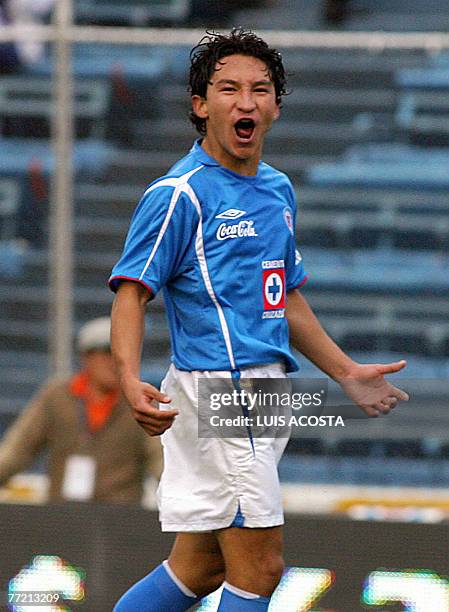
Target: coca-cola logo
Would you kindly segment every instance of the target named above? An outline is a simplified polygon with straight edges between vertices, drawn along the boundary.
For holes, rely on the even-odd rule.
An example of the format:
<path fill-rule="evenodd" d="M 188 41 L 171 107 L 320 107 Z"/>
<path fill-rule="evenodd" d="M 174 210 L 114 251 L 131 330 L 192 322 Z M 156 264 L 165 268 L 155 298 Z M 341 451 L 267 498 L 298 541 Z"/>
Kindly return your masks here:
<path fill-rule="evenodd" d="M 217 229 L 216 238 L 221 241 L 231 238 L 250 237 L 254 237 L 258 236 L 254 226 L 254 222 L 251 220 L 243 220 L 238 223 L 234 224 L 221 223 Z"/>

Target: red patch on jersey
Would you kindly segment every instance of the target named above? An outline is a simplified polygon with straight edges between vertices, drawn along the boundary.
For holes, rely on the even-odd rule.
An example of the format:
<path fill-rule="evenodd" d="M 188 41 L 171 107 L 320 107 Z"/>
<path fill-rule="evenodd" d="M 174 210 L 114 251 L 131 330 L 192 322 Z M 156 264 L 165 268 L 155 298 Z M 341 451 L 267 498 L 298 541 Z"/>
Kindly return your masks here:
<path fill-rule="evenodd" d="M 273 269 L 263 270 L 263 288 L 264 310 L 276 310 L 285 308 L 285 269 L 281 268 Z"/>

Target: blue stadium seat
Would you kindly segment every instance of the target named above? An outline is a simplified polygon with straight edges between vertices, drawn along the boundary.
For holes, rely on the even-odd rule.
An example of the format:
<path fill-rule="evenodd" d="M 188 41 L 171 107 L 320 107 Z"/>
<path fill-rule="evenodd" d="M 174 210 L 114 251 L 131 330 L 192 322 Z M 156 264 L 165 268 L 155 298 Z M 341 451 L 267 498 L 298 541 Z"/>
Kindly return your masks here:
<path fill-rule="evenodd" d="M 78 0 L 75 4 L 75 17 L 78 22 L 90 24 L 108 24 L 145 26 L 150 23 L 159 22 L 170 24 L 178 24 L 183 22 L 188 16 L 190 8 L 190 0 L 131 0 L 126 3 L 116 0 Z"/>
<path fill-rule="evenodd" d="M 429 150 L 424 148 L 401 143 L 366 143 L 351 146 L 346 152 L 342 159 L 346 162 L 371 162 L 388 163 L 393 162 L 401 164 L 413 164 L 437 167 L 441 164 L 445 165 L 449 164 L 449 148 L 434 148 Z M 416 171 L 416 167 L 412 170 Z"/>
<path fill-rule="evenodd" d="M 2 127 L 0 133 L 8 136 L 49 138 L 51 131 L 50 121 L 54 114 L 53 87 L 52 81 L 45 76 L 15 75 L 0 78 L 0 123 Z M 110 105 L 110 84 L 104 79 L 99 80 L 76 80 L 74 86 L 74 109 L 75 131 L 78 137 L 90 136 L 95 137 L 105 137 L 105 118 Z"/>
<path fill-rule="evenodd" d="M 339 252 L 328 252 L 324 250 L 305 247 L 303 251 L 310 276 L 307 287 L 314 288 L 352 287 L 365 290 L 380 291 L 386 290 L 418 292 L 427 289 L 435 292 L 449 290 L 449 277 L 447 271 L 445 258 L 440 259 L 431 253 L 414 252 L 408 251 L 404 252 L 379 249 L 373 252 L 361 251 L 355 251 L 351 254 Z"/>
<path fill-rule="evenodd" d="M 9 241 L 15 238 L 16 234 L 16 219 L 19 207 L 20 193 L 20 187 L 16 179 L 0 179 L 0 239 L 2 242 Z"/>
<path fill-rule="evenodd" d="M 168 69 L 171 52 L 161 47 L 150 47 L 101 44 L 79 44 L 74 46 L 72 71 L 75 77 L 82 78 L 98 79 L 111 77 L 116 70 L 121 70 L 130 81 L 143 81 L 149 85 L 157 83 Z M 47 54 L 47 56 L 39 62 L 32 65 L 29 69 L 32 74 L 50 77 L 53 73 L 53 60 L 51 54 Z"/>
<path fill-rule="evenodd" d="M 418 68 L 407 68 L 398 70 L 395 75 L 396 84 L 403 89 L 420 89 L 449 90 L 449 67 L 444 65 L 440 67 Z"/>
<path fill-rule="evenodd" d="M 44 174 L 48 175 L 54 170 L 54 159 L 52 150 L 49 142 L 36 139 L 1 138 L 0 143 L 2 154 L 0 158 L 0 176 L 16 176 L 23 177 L 28 171 L 31 163 L 35 160 L 39 161 Z M 112 161 L 116 152 L 114 146 L 99 140 L 87 139 L 75 143 L 73 157 L 74 169 L 75 173 L 81 173 L 92 176 L 104 173 Z"/>
<path fill-rule="evenodd" d="M 409 159 L 401 161 L 397 160 L 393 163 L 386 161 L 346 161 L 338 163 L 328 163 L 312 166 L 306 173 L 306 178 L 309 184 L 320 186 L 363 186 L 367 188 L 375 188 L 388 187 L 397 189 L 402 188 L 421 190 L 447 190 L 449 186 L 449 174 L 447 170 L 448 166 L 444 163 L 431 165 L 411 164 Z"/>
<path fill-rule="evenodd" d="M 383 442 L 385 458 L 386 457 L 415 458 L 426 458 L 426 450 L 422 440 L 418 439 L 414 440 L 387 440 Z"/>
<path fill-rule="evenodd" d="M 23 241 L 14 239 L 6 240 L 0 240 L 0 278 L 18 279 L 22 276 L 26 262 L 26 245 Z"/>
<path fill-rule="evenodd" d="M 287 451 L 296 453 L 298 455 L 304 455 L 319 456 L 325 454 L 326 449 L 324 444 L 322 440 L 318 438 L 298 438 L 292 437 L 289 442 L 287 447 Z"/>
<path fill-rule="evenodd" d="M 438 53 L 431 56 L 431 63 L 435 66 L 440 66 L 449 67 L 449 51 L 447 50 L 443 50 Z"/>
<path fill-rule="evenodd" d="M 285 453 L 278 466 L 281 482 L 312 483 L 327 483 L 353 485 L 408 486 L 445 486 L 447 475 L 447 450 L 445 450 L 446 462 L 435 465 L 433 460 L 425 460 L 421 458 L 384 457 L 380 456 L 348 456 L 318 457 L 298 456 L 292 453 Z M 367 443 L 362 440 L 361 445 Z"/>
<path fill-rule="evenodd" d="M 3 153 L 0 157 L 0 178 L 15 179 L 20 190 L 20 205 L 17 217 L 16 235 L 28 240 L 37 246 L 44 243 L 43 221 L 48 205 L 49 180 L 55 166 L 53 153 L 49 141 L 38 139 L 0 138 L 0 149 Z M 105 142 L 92 139 L 84 139 L 75 144 L 73 154 L 73 167 L 75 175 L 79 178 L 92 179 L 105 174 L 115 156 L 116 150 L 112 145 Z"/>

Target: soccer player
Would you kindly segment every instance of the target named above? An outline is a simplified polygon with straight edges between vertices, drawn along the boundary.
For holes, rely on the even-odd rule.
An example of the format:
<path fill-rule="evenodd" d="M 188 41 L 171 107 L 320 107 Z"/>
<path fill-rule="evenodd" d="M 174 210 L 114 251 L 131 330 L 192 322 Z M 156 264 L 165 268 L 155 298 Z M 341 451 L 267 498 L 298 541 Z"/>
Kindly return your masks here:
<path fill-rule="evenodd" d="M 191 118 L 203 138 L 165 176 L 151 183 L 135 212 L 122 256 L 113 270 L 109 285 L 116 293 L 112 313 L 112 347 L 120 374 L 122 388 L 132 407 L 134 417 L 149 435 L 162 435 L 165 464 L 158 495 L 162 530 L 178 532 L 169 559 L 131 588 L 116 605 L 115 612 L 183 612 L 224 583 L 219 611 L 265 611 L 283 572 L 282 541 L 283 516 L 277 466 L 287 440 L 260 438 L 198 438 L 197 420 L 198 378 L 230 377 L 237 383 L 240 377 L 275 378 L 297 369 L 289 342 L 343 387 L 348 396 L 369 416 L 387 413 L 408 395 L 385 380 L 384 375 L 401 370 L 406 362 L 364 365 L 354 362 L 327 336 L 299 290 L 306 280 L 302 258 L 295 245 L 296 202 L 289 178 L 261 161 L 264 137 L 278 117 L 287 82 L 280 54 L 251 32 L 236 28 L 229 35 L 208 34 L 191 53 L 190 86 L 192 107 Z M 161 288 L 164 292 L 174 358 L 160 391 L 139 379 L 145 308 Z"/>

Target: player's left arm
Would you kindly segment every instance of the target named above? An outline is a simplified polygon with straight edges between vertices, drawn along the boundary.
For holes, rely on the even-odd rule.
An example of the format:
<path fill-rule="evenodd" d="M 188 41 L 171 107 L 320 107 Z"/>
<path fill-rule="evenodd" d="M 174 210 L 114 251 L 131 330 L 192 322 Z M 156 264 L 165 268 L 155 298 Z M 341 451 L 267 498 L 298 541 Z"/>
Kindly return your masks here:
<path fill-rule="evenodd" d="M 385 380 L 384 375 L 398 372 L 407 365 L 404 360 L 388 364 L 359 364 L 346 355 L 328 335 L 323 328 L 304 297 L 297 289 L 287 292 L 286 316 L 288 321 L 290 337 L 290 343 L 321 370 L 333 379 L 338 382 L 348 396 L 370 417 L 377 417 L 380 413 L 387 414 L 400 400 L 408 401 L 408 395 Z"/>

